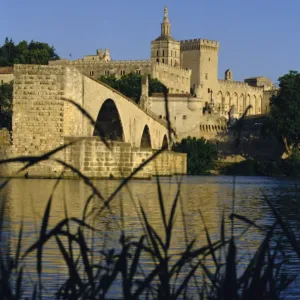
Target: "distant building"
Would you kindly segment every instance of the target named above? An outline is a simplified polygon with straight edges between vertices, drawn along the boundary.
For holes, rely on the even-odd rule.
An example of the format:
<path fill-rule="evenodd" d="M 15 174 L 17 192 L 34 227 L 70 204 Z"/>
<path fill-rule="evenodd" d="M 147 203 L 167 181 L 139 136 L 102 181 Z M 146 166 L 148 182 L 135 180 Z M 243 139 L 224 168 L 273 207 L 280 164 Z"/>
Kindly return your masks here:
<path fill-rule="evenodd" d="M 13 71 L 13 67 L 0 67 L 0 84 L 9 83 L 13 81 L 14 79 Z"/>
<path fill-rule="evenodd" d="M 163 82 L 169 89 L 170 94 L 182 94 L 187 95 L 191 94 L 202 103 L 202 107 L 213 106 L 214 110 L 218 111 L 226 117 L 230 110 L 237 117 L 241 115 L 250 104 L 249 114 L 261 114 L 263 109 L 264 92 L 269 91 L 273 89 L 273 84 L 270 79 L 262 76 L 245 79 L 245 82 L 233 81 L 233 73 L 230 69 L 226 70 L 224 79 L 219 79 L 218 74 L 219 42 L 205 39 L 195 39 L 178 41 L 171 36 L 171 25 L 168 16 L 168 10 L 165 6 L 163 21 L 161 24 L 161 35 L 151 42 L 151 60 L 116 61 L 112 60 L 108 49 L 102 50 L 97 50 L 97 55 L 90 55 L 74 61 L 65 59 L 54 61 L 50 61 L 49 64 L 57 64 L 74 66 L 86 75 L 97 78 L 101 75 L 109 75 L 114 74 L 118 77 L 128 73 L 149 74 Z"/>

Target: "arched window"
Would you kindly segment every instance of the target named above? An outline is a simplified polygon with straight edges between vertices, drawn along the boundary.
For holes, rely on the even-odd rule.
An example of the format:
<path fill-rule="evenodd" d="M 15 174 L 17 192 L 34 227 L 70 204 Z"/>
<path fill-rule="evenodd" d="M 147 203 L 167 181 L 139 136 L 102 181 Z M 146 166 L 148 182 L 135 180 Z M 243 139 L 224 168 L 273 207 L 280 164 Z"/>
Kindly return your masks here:
<path fill-rule="evenodd" d="M 93 136 L 100 136 L 108 140 L 120 141 L 124 141 L 124 137 L 122 125 L 117 107 L 112 99 L 107 99 L 102 105 L 97 117 L 96 124 L 94 131 Z"/>

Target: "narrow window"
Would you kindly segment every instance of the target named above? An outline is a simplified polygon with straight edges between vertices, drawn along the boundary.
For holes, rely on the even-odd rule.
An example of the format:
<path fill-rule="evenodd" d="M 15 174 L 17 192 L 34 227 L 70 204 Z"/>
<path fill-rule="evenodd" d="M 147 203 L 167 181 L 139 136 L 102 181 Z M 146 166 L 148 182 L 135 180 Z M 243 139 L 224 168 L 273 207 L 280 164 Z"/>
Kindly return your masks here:
<path fill-rule="evenodd" d="M 5 83 L 3 82 L 5 81 L 1 80 L 1 84 Z"/>
<path fill-rule="evenodd" d="M 208 73 L 205 73 L 205 78 L 207 81 L 208 77 Z"/>
<path fill-rule="evenodd" d="M 157 49 L 157 58 L 159 55 L 159 51 Z"/>
<path fill-rule="evenodd" d="M 172 62 L 172 58 L 171 61 L 171 67 L 173 65 Z"/>
<path fill-rule="evenodd" d="M 162 63 L 164 63 L 164 59 L 162 59 Z"/>
<path fill-rule="evenodd" d="M 171 56 L 173 56 L 173 51 L 171 49 Z"/>
<path fill-rule="evenodd" d="M 164 55 L 164 49 L 163 51 L 163 57 Z"/>
<path fill-rule="evenodd" d="M 158 64 L 159 62 L 159 58 L 158 57 L 156 61 L 157 61 Z"/>
<path fill-rule="evenodd" d="M 90 76 L 94 76 L 94 71 L 90 71 L 89 74 L 90 72 Z"/>
<path fill-rule="evenodd" d="M 109 70 L 105 71 L 105 75 L 108 76 L 109 75 L 109 71 L 107 71 Z"/>
<path fill-rule="evenodd" d="M 174 55 L 176 59 L 176 51 L 174 51 Z"/>

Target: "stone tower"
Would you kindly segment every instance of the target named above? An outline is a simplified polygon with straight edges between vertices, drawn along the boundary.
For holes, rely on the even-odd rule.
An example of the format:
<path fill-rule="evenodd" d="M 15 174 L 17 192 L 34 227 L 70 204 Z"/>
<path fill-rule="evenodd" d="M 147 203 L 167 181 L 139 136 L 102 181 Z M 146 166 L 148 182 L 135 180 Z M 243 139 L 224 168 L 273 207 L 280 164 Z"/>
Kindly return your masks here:
<path fill-rule="evenodd" d="M 192 40 L 184 40 L 180 42 L 181 46 L 181 68 L 187 68 L 192 70 L 191 82 L 191 86 L 194 87 L 194 92 L 197 96 L 202 98 L 203 102 L 210 102 L 214 96 L 210 91 L 216 91 L 219 85 L 218 80 L 218 58 L 219 42 L 205 39 L 194 39 Z"/>
<path fill-rule="evenodd" d="M 161 63 L 167 64 L 173 66 L 180 66 L 180 42 L 176 41 L 171 35 L 171 28 L 170 23 L 168 17 L 168 9 L 166 6 L 164 9 L 164 16 L 163 21 L 161 24 L 161 34 L 158 38 L 151 42 L 151 60 L 156 62 Z"/>

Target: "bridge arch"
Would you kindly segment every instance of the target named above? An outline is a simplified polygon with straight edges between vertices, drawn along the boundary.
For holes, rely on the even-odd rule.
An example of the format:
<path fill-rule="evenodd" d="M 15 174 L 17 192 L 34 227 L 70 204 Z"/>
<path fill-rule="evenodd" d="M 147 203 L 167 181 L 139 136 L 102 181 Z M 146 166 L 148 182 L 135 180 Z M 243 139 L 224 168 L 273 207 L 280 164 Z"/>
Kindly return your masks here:
<path fill-rule="evenodd" d="M 166 133 L 163 138 L 162 144 L 162 148 L 165 148 L 167 150 L 169 146 L 168 143 L 168 139 Z"/>
<path fill-rule="evenodd" d="M 152 148 L 152 146 L 150 132 L 148 125 L 145 125 L 144 129 L 143 130 L 141 139 L 140 148 Z"/>
<path fill-rule="evenodd" d="M 106 99 L 102 105 L 99 111 L 96 121 L 96 126 L 94 129 L 93 136 L 104 136 L 107 140 L 116 141 L 124 141 L 124 134 L 123 127 L 119 112 L 117 107 L 115 103 L 112 99 Z M 99 127 L 103 132 L 99 132 L 97 129 L 97 124 Z"/>

